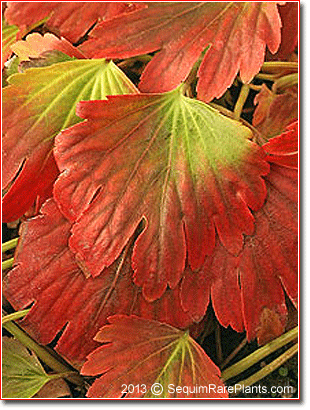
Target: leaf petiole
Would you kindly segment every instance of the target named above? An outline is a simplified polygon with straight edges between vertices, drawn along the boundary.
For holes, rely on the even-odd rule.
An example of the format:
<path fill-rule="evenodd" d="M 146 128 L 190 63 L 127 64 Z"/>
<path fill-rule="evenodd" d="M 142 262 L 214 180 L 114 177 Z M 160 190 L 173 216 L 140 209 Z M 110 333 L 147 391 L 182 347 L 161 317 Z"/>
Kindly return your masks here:
<path fill-rule="evenodd" d="M 276 339 L 271 341 L 243 359 L 226 369 L 222 373 L 222 379 L 225 381 L 229 379 L 238 375 L 248 369 L 261 360 L 270 354 L 282 347 L 295 340 L 298 336 L 298 325 L 296 327 L 287 332 Z"/>
<path fill-rule="evenodd" d="M 66 374 L 65 378 L 74 384 L 80 386 L 84 384 L 83 378 L 68 365 L 61 362 L 44 347 L 40 345 L 35 341 L 18 326 L 12 322 L 8 322 L 2 325 L 10 333 L 26 347 L 33 351 L 41 360 L 53 370 L 58 373 Z"/>
<path fill-rule="evenodd" d="M 12 239 L 2 244 L 2 253 L 3 253 L 15 248 L 17 245 L 19 239 L 18 237 L 13 239 Z"/>
<path fill-rule="evenodd" d="M 245 103 L 248 97 L 250 90 L 250 88 L 248 84 L 243 84 L 237 101 L 234 110 L 234 118 L 235 120 L 239 120 Z"/>
<path fill-rule="evenodd" d="M 281 355 L 260 370 L 241 382 L 238 382 L 238 386 L 237 390 L 235 387 L 235 394 L 237 394 L 243 386 L 244 387 L 250 386 L 267 376 L 279 367 L 296 354 L 298 353 L 298 344 L 296 343 L 290 348 Z"/>
<path fill-rule="evenodd" d="M 19 319 L 27 315 L 27 314 L 30 310 L 31 309 L 26 309 L 24 310 L 18 311 L 11 314 L 6 315 L 2 317 L 2 325 L 3 325 L 8 322 Z"/>
<path fill-rule="evenodd" d="M 2 261 L 2 271 L 3 271 L 12 267 L 14 262 L 14 257 L 11 258 L 4 261 Z"/>

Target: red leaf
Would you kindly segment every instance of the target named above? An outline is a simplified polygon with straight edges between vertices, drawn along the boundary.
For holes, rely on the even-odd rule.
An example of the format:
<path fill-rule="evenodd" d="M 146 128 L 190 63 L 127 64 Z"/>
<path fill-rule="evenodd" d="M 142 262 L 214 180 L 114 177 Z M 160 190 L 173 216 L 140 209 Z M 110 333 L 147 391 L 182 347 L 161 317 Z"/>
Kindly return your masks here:
<path fill-rule="evenodd" d="M 5 18 L 11 24 L 15 24 L 23 30 L 31 28 L 34 24 L 47 18 L 46 26 L 52 31 L 64 37 L 73 43 L 77 42 L 94 24 L 101 20 L 105 20 L 110 19 L 120 14 L 127 13 L 140 7 L 131 3 L 119 2 L 27 2 L 8 2 L 5 12 Z"/>
<path fill-rule="evenodd" d="M 254 338 L 261 327 L 264 320 L 265 309 L 268 309 L 269 315 L 275 315 L 279 320 L 273 324 L 279 329 L 279 321 L 283 331 L 286 318 L 286 308 L 283 288 L 294 303 L 298 294 L 297 266 L 298 256 L 298 206 L 297 202 L 298 192 L 298 171 L 273 164 L 270 173 L 266 178 L 268 193 L 265 205 L 258 211 L 254 212 L 256 229 L 254 235 L 246 236 L 244 247 L 240 255 L 236 257 L 232 255 L 218 242 L 213 254 L 207 257 L 203 267 L 197 272 L 186 270 L 181 289 L 182 304 L 185 310 L 189 311 L 197 321 L 203 317 L 211 293 L 212 304 L 219 321 L 225 326 L 231 325 L 236 331 L 241 331 L 244 325 L 249 339 Z"/>
<path fill-rule="evenodd" d="M 151 321 L 132 316 L 117 315 L 109 318 L 110 324 L 102 328 L 96 336 L 96 340 L 105 344 L 94 351 L 88 358 L 82 369 L 82 374 L 89 375 L 103 375 L 94 382 L 87 393 L 88 397 L 101 398 L 113 398 L 122 397 L 124 386 L 135 386 L 133 391 L 128 390 L 125 398 L 153 397 L 162 398 L 192 398 L 196 397 L 213 398 L 228 397 L 227 392 L 219 377 L 219 370 L 195 341 L 189 337 L 187 332 L 184 332 L 159 322 Z M 141 386 L 138 390 L 137 385 Z"/>
<path fill-rule="evenodd" d="M 286 131 L 280 135 L 269 140 L 268 143 L 264 144 L 263 147 L 265 151 L 269 153 L 268 158 L 269 162 L 277 163 L 277 164 L 293 168 L 298 168 L 298 121 L 296 121 L 290 125 L 286 127 Z"/>
<path fill-rule="evenodd" d="M 253 217 L 248 207 L 259 209 L 265 198 L 265 187 L 260 175 L 268 173 L 269 168 L 259 147 L 247 139 L 252 135 L 248 129 L 220 114 L 204 103 L 184 97 L 179 88 L 170 93 L 109 97 L 108 101 L 82 102 L 77 113 L 88 121 L 62 132 L 56 139 L 55 155 L 61 174 L 55 185 L 54 194 L 63 212 L 70 220 L 75 221 L 69 243 L 86 274 L 96 276 L 116 259 L 142 219 L 146 219 L 146 227 L 136 242 L 133 254 L 133 263 L 136 284 L 143 287 L 144 296 L 150 301 L 160 297 L 168 285 L 175 289 L 183 273 L 187 251 L 190 265 L 195 269 L 202 265 L 205 255 L 213 252 L 216 228 L 223 244 L 235 254 L 242 249 L 242 232 L 251 234 L 254 228 Z M 84 163 L 83 167 L 75 166 Z"/>
<path fill-rule="evenodd" d="M 45 199 L 52 196 L 53 185 L 59 173 L 55 160 L 50 148 L 43 145 L 40 149 L 36 150 L 30 158 L 25 161 L 21 171 L 6 194 L 4 196 L 2 200 L 2 218 L 3 222 L 15 221 L 28 210 L 38 197 Z M 29 179 L 29 175 L 31 175 L 32 179 Z"/>
<path fill-rule="evenodd" d="M 257 95 L 255 99 L 255 104 L 259 104 L 255 110 L 253 120 L 253 125 L 261 132 L 264 142 L 268 139 L 277 135 L 284 131 L 286 126 L 298 118 L 298 87 L 292 87 L 288 89 L 282 94 L 276 94 L 268 89 L 264 84 L 262 89 Z"/>
<path fill-rule="evenodd" d="M 276 2 L 257 3 L 253 2 L 176 2 L 171 3 L 149 2 L 148 7 L 131 14 L 121 16 L 109 21 L 102 22 L 91 31 L 89 40 L 80 47 L 90 57 L 123 58 L 161 50 L 148 65 L 142 76 L 139 89 L 144 92 L 165 92 L 171 90 L 185 79 L 203 51 L 209 46 L 199 71 L 198 97 L 207 102 L 216 97 L 220 97 L 232 83 L 239 70 L 241 78 L 244 82 L 249 82 L 258 71 L 263 63 L 266 43 L 272 53 L 276 52 L 280 43 L 280 30 L 281 24 Z"/>
<path fill-rule="evenodd" d="M 116 313 L 135 314 L 169 323 L 180 328 L 187 328 L 192 322 L 190 316 L 183 311 L 180 305 L 179 294 L 179 289 L 167 291 L 160 300 L 150 304 L 143 299 L 140 289 L 133 284 L 130 263 L 130 254 L 121 256 L 115 263 L 96 278 L 86 278 L 76 263 L 75 259 L 67 244 L 70 233 L 71 224 L 62 216 L 53 200 L 49 200 L 41 209 L 42 214 L 23 223 L 20 231 L 21 236 L 15 258 L 15 266 L 4 279 L 4 294 L 16 309 L 24 308 L 35 302 L 30 312 L 22 322 L 23 327 L 33 335 L 35 339 L 44 344 L 51 342 L 64 326 L 65 330 L 57 343 L 57 350 L 70 360 L 79 363 L 98 345 L 92 340 L 100 328 L 106 323 L 107 317 Z"/>
<path fill-rule="evenodd" d="M 282 23 L 281 36 L 281 43 L 276 56 L 279 60 L 285 60 L 289 57 L 296 47 L 298 43 L 298 37 L 299 31 L 298 22 L 299 8 L 300 6 L 298 1 L 287 2 L 279 8 L 279 11 Z"/>

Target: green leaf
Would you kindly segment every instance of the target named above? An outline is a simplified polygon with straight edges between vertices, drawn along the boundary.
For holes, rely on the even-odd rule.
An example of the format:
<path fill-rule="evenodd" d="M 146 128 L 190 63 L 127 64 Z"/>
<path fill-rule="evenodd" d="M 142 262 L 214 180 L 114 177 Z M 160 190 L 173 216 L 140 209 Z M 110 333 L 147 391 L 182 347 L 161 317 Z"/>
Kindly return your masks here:
<path fill-rule="evenodd" d="M 36 394 L 42 387 L 46 383 L 53 378 L 46 374 L 42 366 L 37 358 L 34 354 L 30 354 L 28 350 L 17 340 L 12 338 L 4 337 L 2 343 L 2 392 L 3 398 L 29 398 Z"/>

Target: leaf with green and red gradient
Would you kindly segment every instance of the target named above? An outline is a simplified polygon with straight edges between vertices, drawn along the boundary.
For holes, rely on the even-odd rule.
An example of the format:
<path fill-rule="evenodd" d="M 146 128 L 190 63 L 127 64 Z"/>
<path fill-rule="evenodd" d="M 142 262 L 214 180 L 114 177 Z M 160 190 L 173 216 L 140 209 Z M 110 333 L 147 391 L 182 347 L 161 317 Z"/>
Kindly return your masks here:
<path fill-rule="evenodd" d="M 133 248 L 129 246 L 115 263 L 105 270 L 96 278 L 86 278 L 78 266 L 72 253 L 68 247 L 68 239 L 70 235 L 71 223 L 62 216 L 54 201 L 50 199 L 41 209 L 41 214 L 23 223 L 20 234 L 20 239 L 15 257 L 15 266 L 4 279 L 3 288 L 4 294 L 13 306 L 18 310 L 26 307 L 35 302 L 30 312 L 21 324 L 36 340 L 43 344 L 50 343 L 65 326 L 64 332 L 58 341 L 56 350 L 75 364 L 82 363 L 86 356 L 99 344 L 92 339 L 98 331 L 107 321 L 108 316 L 118 313 L 139 315 L 149 319 L 159 320 L 181 328 L 186 328 L 193 322 L 192 318 L 182 310 L 179 297 L 179 289 L 167 291 L 161 299 L 151 304 L 144 300 L 141 293 L 141 289 L 134 285 L 132 278 L 132 270 L 130 264 L 130 256 Z"/>
<path fill-rule="evenodd" d="M 228 397 L 224 384 L 220 379 L 220 372 L 216 365 L 209 358 L 201 347 L 190 337 L 188 333 L 159 322 L 147 320 L 134 316 L 115 315 L 109 318 L 109 324 L 102 328 L 96 336 L 96 342 L 106 343 L 90 354 L 81 371 L 82 374 L 92 376 L 103 375 L 94 382 L 88 391 L 87 396 L 93 398 L 115 398 L 122 397 L 125 386 L 135 386 L 133 390 L 128 389 L 126 398 L 217 398 Z M 177 391 L 170 386 L 179 387 Z"/>
<path fill-rule="evenodd" d="M 264 83 L 261 90 L 256 96 L 254 101 L 257 106 L 254 112 L 253 120 L 253 124 L 262 135 L 262 142 L 264 142 L 270 138 L 280 134 L 285 130 L 286 126 L 298 118 L 298 87 L 294 86 L 287 89 L 282 94 L 277 94 L 269 89 Z"/>
<path fill-rule="evenodd" d="M 16 40 L 16 36 L 19 30 L 17 26 L 7 24 L 5 20 L 3 18 L 2 20 L 2 68 L 4 67 L 4 63 L 5 63 L 12 53 L 12 51 L 11 47 L 14 43 Z"/>
<path fill-rule="evenodd" d="M 74 43 L 87 33 L 90 28 L 99 21 L 110 19 L 121 14 L 130 12 L 143 6 L 139 4 L 120 2 L 27 2 L 8 2 L 5 12 L 5 17 L 8 22 L 17 26 L 23 31 L 31 29 L 36 23 L 44 21 L 48 29 Z"/>
<path fill-rule="evenodd" d="M 253 235 L 245 237 L 244 247 L 238 256 L 233 256 L 218 242 L 213 254 L 207 257 L 203 267 L 198 271 L 186 270 L 181 289 L 182 306 L 198 321 L 204 315 L 211 296 L 213 307 L 218 319 L 222 325 L 226 326 L 230 325 L 234 330 L 241 331 L 245 328 L 249 339 L 259 336 L 261 342 L 267 342 L 267 337 L 264 327 L 269 322 L 268 318 L 273 317 L 274 329 L 273 337 L 284 331 L 287 313 L 284 290 L 294 303 L 297 303 L 298 285 L 298 171 L 276 164 L 271 164 L 271 173 L 265 178 L 268 192 L 265 204 L 259 211 L 254 212 L 255 220 L 255 231 Z"/>
<path fill-rule="evenodd" d="M 143 288 L 144 295 L 149 300 L 160 298 L 168 284 L 171 289 L 176 287 L 184 271 L 186 254 L 192 269 L 200 268 L 207 254 L 213 253 L 216 229 L 223 244 L 233 253 L 239 253 L 243 244 L 243 233 L 252 234 L 254 229 L 254 218 L 249 208 L 256 210 L 262 206 L 267 191 L 261 175 L 268 174 L 269 168 L 263 150 L 249 139 L 252 135 L 250 130 L 239 123 L 223 116 L 211 107 L 200 101 L 190 99 L 182 95 L 182 87 L 163 94 L 143 94 L 109 97 L 107 101 L 81 102 L 76 113 L 88 120 L 62 132 L 56 139 L 55 155 L 61 174 L 54 186 L 54 195 L 64 215 L 74 223 L 69 244 L 86 275 L 96 276 L 117 258 L 143 218 L 147 225 L 135 243 L 132 260 L 136 283 Z"/>
<path fill-rule="evenodd" d="M 269 140 L 263 147 L 268 154 L 268 161 L 292 168 L 298 168 L 298 121 L 293 122 L 293 123 L 286 127 L 286 131 L 280 135 Z"/>
<path fill-rule="evenodd" d="M 50 33 L 46 33 L 43 37 L 40 33 L 32 33 L 27 36 L 25 40 L 20 40 L 15 42 L 11 47 L 12 51 L 19 57 L 20 61 L 24 61 L 29 60 L 34 58 L 38 58 L 45 52 L 55 50 L 59 51 L 65 54 L 70 57 L 74 57 L 80 59 L 86 58 L 80 51 L 64 38 L 59 39 L 54 35 Z"/>
<path fill-rule="evenodd" d="M 90 57 L 124 58 L 160 50 L 147 66 L 142 76 L 139 88 L 144 92 L 163 92 L 170 91 L 186 78 L 203 51 L 209 46 L 198 73 L 199 78 L 197 87 L 198 98 L 207 102 L 222 95 L 231 84 L 239 71 L 243 82 L 249 82 L 259 70 L 264 60 L 266 44 L 272 53 L 277 51 L 281 38 L 280 31 L 281 23 L 276 2 L 153 2 L 147 4 L 147 8 L 100 23 L 90 33 L 90 39 L 81 45 L 81 49 Z"/>
<path fill-rule="evenodd" d="M 80 100 L 99 99 L 105 99 L 107 94 L 125 94 L 136 92 L 136 88 L 117 66 L 112 61 L 100 60 L 87 60 L 83 59 L 58 63 L 48 67 L 32 68 L 23 73 L 10 76 L 8 80 L 9 84 L 3 91 L 3 154 L 2 158 L 3 174 L 3 187 L 11 190 L 20 195 L 21 201 L 11 200 L 13 193 L 8 192 L 3 201 L 3 220 L 7 222 L 23 215 L 45 187 L 54 182 L 56 169 L 52 153 L 55 137 L 62 130 L 82 120 L 75 114 L 76 105 Z M 40 172 L 44 173 L 46 178 L 42 180 Z"/>

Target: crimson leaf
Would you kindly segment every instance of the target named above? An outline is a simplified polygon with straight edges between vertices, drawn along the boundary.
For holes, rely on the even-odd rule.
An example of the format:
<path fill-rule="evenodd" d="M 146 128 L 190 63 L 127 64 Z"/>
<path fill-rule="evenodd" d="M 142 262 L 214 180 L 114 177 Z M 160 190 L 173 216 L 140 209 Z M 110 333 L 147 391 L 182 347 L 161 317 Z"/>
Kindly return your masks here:
<path fill-rule="evenodd" d="M 267 143 L 263 145 L 263 148 L 269 153 L 268 158 L 269 162 L 274 162 L 281 165 L 294 168 L 298 168 L 298 121 L 295 122 L 286 127 L 286 131 L 282 134 L 274 138 L 270 139 Z"/>
<path fill-rule="evenodd" d="M 219 377 L 219 370 L 195 341 L 185 332 L 159 322 L 151 321 L 133 316 L 126 316 L 118 315 L 109 318 L 110 324 L 102 328 L 96 336 L 96 341 L 106 343 L 90 354 L 82 369 L 82 373 L 88 375 L 103 375 L 93 383 L 88 392 L 88 397 L 107 398 L 121 397 L 127 385 L 134 386 L 133 390 L 128 389 L 126 398 L 149 397 L 166 398 L 164 397 L 193 398 L 197 397 L 212 398 L 227 397 L 226 389 Z"/>
<path fill-rule="evenodd" d="M 259 70 L 264 60 L 266 43 L 272 53 L 276 52 L 280 43 L 280 31 L 281 23 L 276 2 L 151 2 L 147 7 L 127 15 L 123 15 L 97 25 L 90 33 L 90 39 L 80 47 L 90 57 L 123 58 L 161 50 L 148 65 L 142 76 L 139 89 L 144 92 L 163 92 L 170 91 L 185 79 L 202 52 L 209 46 L 199 71 L 198 97 L 207 102 L 216 97 L 220 97 L 231 84 L 240 69 L 241 80 L 248 83 Z"/>
<path fill-rule="evenodd" d="M 150 304 L 143 299 L 141 291 L 132 281 L 132 270 L 130 266 L 131 248 L 124 254 L 109 268 L 96 278 L 86 278 L 76 263 L 75 259 L 67 244 L 70 233 L 71 224 L 60 213 L 54 201 L 50 199 L 41 209 L 42 214 L 23 223 L 20 234 L 21 235 L 15 258 L 15 266 L 4 279 L 3 290 L 5 295 L 13 306 L 17 309 L 22 309 L 35 301 L 34 305 L 26 318 L 22 321 L 22 325 L 35 339 L 44 344 L 51 342 L 65 325 L 65 330 L 58 342 L 56 349 L 67 358 L 76 363 L 81 363 L 90 352 L 98 345 L 93 338 L 98 331 L 106 322 L 108 316 L 118 313 L 141 315 L 146 318 L 159 320 L 185 329 L 192 323 L 191 317 L 182 310 L 179 297 L 179 289 L 172 291 L 168 290 L 159 301 Z"/>
<path fill-rule="evenodd" d="M 185 309 L 192 313 L 195 320 L 199 320 L 204 314 L 211 295 L 214 309 L 219 321 L 225 326 L 231 325 L 235 330 L 240 331 L 245 327 L 249 339 L 254 338 L 261 330 L 262 325 L 266 320 L 266 315 L 276 317 L 278 322 L 273 322 L 277 332 L 283 332 L 287 313 L 283 288 L 295 304 L 298 293 L 297 273 L 298 249 L 297 245 L 298 235 L 298 229 L 297 216 L 298 212 L 297 199 L 298 195 L 297 170 L 284 167 L 277 164 L 272 164 L 270 173 L 266 178 L 268 192 L 265 204 L 260 210 L 255 212 L 255 233 L 251 236 L 246 236 L 243 251 L 237 256 L 233 256 L 218 242 L 213 254 L 207 257 L 203 267 L 198 271 L 186 270 L 181 291 L 182 302 Z"/>
<path fill-rule="evenodd" d="M 147 300 L 154 300 L 162 295 L 168 285 L 172 288 L 176 287 L 183 273 L 187 251 L 190 265 L 195 269 L 200 267 L 206 255 L 213 252 L 216 228 L 222 242 L 231 252 L 236 253 L 242 249 L 243 233 L 251 234 L 254 228 L 253 217 L 248 207 L 258 209 L 263 203 L 266 193 L 265 185 L 260 175 L 268 174 L 269 168 L 262 149 L 249 140 L 251 131 L 239 123 L 225 117 L 204 103 L 184 97 L 179 88 L 169 93 L 109 97 L 108 101 L 81 102 L 77 113 L 88 120 L 62 132 L 56 139 L 55 155 L 61 174 L 55 185 L 54 194 L 63 214 L 72 221 L 78 221 L 73 225 L 70 245 L 87 276 L 96 276 L 117 258 L 142 219 L 146 219 L 146 226 L 135 245 L 132 259 L 136 283 L 142 287 Z M 76 166 L 83 163 L 83 167 Z"/>
<path fill-rule="evenodd" d="M 23 2 L 9 2 L 5 11 L 5 17 L 8 22 L 15 25 L 24 30 L 31 28 L 36 23 L 47 19 L 46 25 L 49 29 L 64 37 L 74 43 L 76 42 L 98 21 L 112 18 L 123 13 L 127 13 L 140 7 L 131 3 L 119 2 Z"/>

